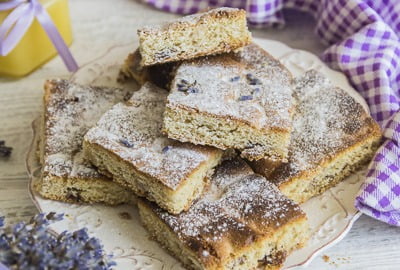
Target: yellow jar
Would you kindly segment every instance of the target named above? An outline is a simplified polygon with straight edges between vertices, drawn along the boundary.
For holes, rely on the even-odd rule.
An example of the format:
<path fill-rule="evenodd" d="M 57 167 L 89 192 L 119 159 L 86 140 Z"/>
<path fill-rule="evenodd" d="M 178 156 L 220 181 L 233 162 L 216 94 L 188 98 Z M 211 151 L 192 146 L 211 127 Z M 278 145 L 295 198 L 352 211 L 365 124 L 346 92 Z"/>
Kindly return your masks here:
<path fill-rule="evenodd" d="M 0 76 L 18 77 L 25 76 L 45 63 L 58 53 L 46 33 L 38 21 L 34 19 L 33 23 L 15 48 L 6 56 L 0 56 Z M 72 35 L 68 4 L 68 0 L 40 0 L 40 2 L 47 11 L 64 40 L 67 45 L 70 45 L 72 41 Z M 12 10 L 0 11 L 0 25 L 7 16 Z"/>

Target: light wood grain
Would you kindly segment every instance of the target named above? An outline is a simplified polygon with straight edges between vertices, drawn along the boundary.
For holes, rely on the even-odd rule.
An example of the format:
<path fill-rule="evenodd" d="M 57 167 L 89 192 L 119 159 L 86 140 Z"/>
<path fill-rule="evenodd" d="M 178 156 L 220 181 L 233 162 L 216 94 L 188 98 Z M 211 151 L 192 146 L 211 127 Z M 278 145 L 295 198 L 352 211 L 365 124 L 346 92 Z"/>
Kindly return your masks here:
<path fill-rule="evenodd" d="M 4 215 L 12 222 L 25 219 L 38 212 L 30 199 L 27 188 L 28 180 L 25 165 L 25 156 L 31 140 L 31 123 L 39 114 L 41 109 L 42 87 L 45 79 L 59 77 L 68 78 L 68 74 L 60 59 L 57 57 L 35 72 L 24 78 L 16 80 L 10 79 L 0 79 L 0 139 L 5 139 L 9 145 L 14 148 L 11 158 L 7 160 L 0 159 L 0 214 Z M 134 0 L 70 0 L 70 6 L 75 40 L 71 49 L 78 62 L 82 65 L 104 53 L 110 47 L 116 44 L 125 44 L 132 43 L 132 51 L 137 43 L 136 29 L 142 25 L 156 23 L 176 16 L 152 9 Z M 328 262 L 324 261 L 322 256 L 318 256 L 307 269 L 400 269 L 400 229 L 385 224 L 374 220 L 366 216 L 362 216 L 355 224 L 351 231 L 341 242 L 323 253 L 330 258 Z M 295 48 L 308 50 L 320 54 L 324 48 L 314 36 L 312 28 L 313 22 L 311 18 L 291 12 L 288 15 L 288 23 L 284 30 L 253 30 L 253 35 L 257 37 L 275 39 L 286 43 Z"/>

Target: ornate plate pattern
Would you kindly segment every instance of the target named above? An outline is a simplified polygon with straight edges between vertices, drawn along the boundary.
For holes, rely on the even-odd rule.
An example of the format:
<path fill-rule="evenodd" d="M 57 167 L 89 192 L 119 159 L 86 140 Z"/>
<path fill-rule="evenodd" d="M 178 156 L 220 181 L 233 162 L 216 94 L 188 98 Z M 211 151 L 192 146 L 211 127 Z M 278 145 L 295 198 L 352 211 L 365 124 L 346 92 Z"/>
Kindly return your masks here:
<path fill-rule="evenodd" d="M 132 205 L 124 205 L 116 207 L 109 207 L 101 205 L 74 205 L 43 199 L 32 188 L 34 183 L 40 179 L 41 168 L 36 157 L 37 144 L 39 133 L 38 120 L 33 123 L 34 136 L 30 150 L 27 157 L 27 166 L 30 179 L 30 191 L 32 199 L 40 211 L 45 212 L 53 211 L 65 213 L 66 218 L 52 227 L 57 233 L 66 230 L 75 230 L 82 227 L 87 227 L 90 234 L 101 239 L 107 252 L 114 254 L 114 258 L 117 263 L 116 269 L 153 269 L 174 270 L 183 269 L 179 262 L 169 255 L 155 242 L 148 239 L 148 234 L 141 225 L 136 207 Z M 288 269 L 307 265 L 319 253 L 340 241 L 347 233 L 356 219 L 361 215 L 353 206 L 355 196 L 362 182 L 364 171 L 360 171 L 352 175 L 335 187 L 303 204 L 302 208 L 307 213 L 312 231 L 312 237 L 305 247 L 291 254 L 286 261 L 284 268 Z M 368 110 L 366 103 L 349 84 L 345 76 L 328 68 L 317 56 L 305 51 L 295 50 L 279 42 L 255 39 L 257 43 L 283 62 L 296 77 L 309 69 L 314 68 L 325 74 L 337 85 L 346 90 L 361 103 Z M 124 87 L 138 87 L 135 83 L 122 85 L 116 82 L 119 68 L 126 56 L 134 49 L 136 44 L 130 44 L 112 47 L 100 57 L 81 67 L 78 72 L 71 76 L 71 80 L 84 84 L 90 84 Z"/>

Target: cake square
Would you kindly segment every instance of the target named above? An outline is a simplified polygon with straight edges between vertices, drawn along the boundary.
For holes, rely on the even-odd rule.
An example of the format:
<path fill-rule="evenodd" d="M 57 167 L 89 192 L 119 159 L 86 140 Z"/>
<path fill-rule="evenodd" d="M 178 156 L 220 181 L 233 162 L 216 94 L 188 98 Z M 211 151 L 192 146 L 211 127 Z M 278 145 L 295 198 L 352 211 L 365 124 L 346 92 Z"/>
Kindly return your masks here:
<path fill-rule="evenodd" d="M 119 76 L 119 81 L 124 82 L 130 79 L 135 80 L 139 85 L 143 85 L 145 83 L 149 81 L 158 86 L 165 89 L 169 89 L 169 84 L 173 77 L 172 75 L 174 70 L 179 64 L 181 62 L 174 62 L 156 65 L 152 66 L 144 67 L 140 64 L 142 57 L 141 57 L 139 49 L 136 49 L 133 53 L 129 54 L 122 67 L 121 68 Z"/>
<path fill-rule="evenodd" d="M 278 61 L 257 45 L 252 44 L 245 47 L 240 52 L 203 58 L 184 62 L 176 69 L 174 79 L 171 84 L 171 90 L 166 107 L 164 122 L 164 131 L 169 137 L 177 140 L 196 144 L 213 146 L 224 150 L 229 148 L 233 148 L 241 151 L 241 156 L 250 160 L 256 160 L 267 157 L 273 160 L 286 161 L 292 125 L 292 78 L 290 72 Z"/>
<path fill-rule="evenodd" d="M 290 198 L 299 203 L 305 202 L 312 197 L 321 193 L 333 186 L 358 169 L 363 165 L 369 162 L 380 144 L 381 132 L 378 125 L 355 99 L 342 89 L 334 86 L 325 76 L 314 70 L 310 70 L 301 77 L 297 79 L 294 94 L 298 104 L 294 115 L 292 136 L 288 163 L 275 164 L 276 168 L 271 168 L 269 160 L 260 160 L 252 163 L 253 170 L 264 175 L 279 187 L 282 192 Z"/>
<path fill-rule="evenodd" d="M 90 130 L 85 136 L 83 145 L 85 154 L 92 163 L 103 171 L 109 172 L 115 181 L 129 188 L 136 194 L 155 202 L 161 207 L 172 213 L 178 213 L 189 208 L 193 200 L 200 196 L 206 184 L 206 176 L 219 162 L 223 152 L 211 147 L 197 146 L 168 139 L 161 133 L 162 117 L 168 92 L 150 83 L 146 83 L 139 91 L 135 92 L 128 102 L 118 104 L 102 116 L 96 126 Z"/>
<path fill-rule="evenodd" d="M 142 58 L 141 64 L 144 66 L 191 59 L 197 57 L 214 54 L 230 52 L 249 44 L 251 41 L 251 35 L 247 27 L 246 16 L 246 12 L 240 9 L 223 7 L 210 10 L 206 12 L 191 15 L 183 17 L 162 25 L 144 27 L 138 30 L 140 46 L 140 51 Z"/>
<path fill-rule="evenodd" d="M 64 80 L 50 80 L 45 83 L 44 90 L 44 111 L 42 119 L 42 125 L 39 156 L 42 164 L 42 179 L 35 185 L 35 189 L 45 198 L 74 203 L 95 203 L 99 202 L 112 205 L 131 202 L 134 197 L 130 191 L 115 183 L 108 177 L 99 173 L 90 163 L 83 158 L 82 143 L 84 134 L 97 122 L 101 115 L 116 103 L 121 101 L 130 96 L 130 91 L 110 88 L 83 86 Z"/>
<path fill-rule="evenodd" d="M 284 196 L 275 186 L 260 175 L 254 173 L 248 165 L 240 158 L 224 161 L 216 170 L 210 181 L 210 185 L 199 200 L 186 212 L 176 215 L 172 215 L 148 201 L 139 199 L 138 203 L 140 216 L 143 224 L 148 230 L 151 236 L 184 264 L 188 269 L 233 269 L 238 270 L 279 268 L 288 254 L 293 250 L 302 246 L 309 237 L 309 229 L 307 219 L 305 214 L 296 203 Z"/>

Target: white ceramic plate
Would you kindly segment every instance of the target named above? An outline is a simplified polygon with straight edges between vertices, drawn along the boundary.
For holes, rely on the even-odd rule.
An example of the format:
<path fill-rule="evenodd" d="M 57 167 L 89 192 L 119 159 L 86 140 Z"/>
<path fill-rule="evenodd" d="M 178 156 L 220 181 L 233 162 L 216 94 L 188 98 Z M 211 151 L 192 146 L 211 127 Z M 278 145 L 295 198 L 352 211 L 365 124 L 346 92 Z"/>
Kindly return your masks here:
<path fill-rule="evenodd" d="M 37 120 L 33 125 L 34 133 L 34 139 L 29 153 L 27 157 L 27 168 L 31 178 L 30 191 L 33 200 L 40 211 L 47 212 L 54 211 L 67 214 L 65 220 L 54 225 L 53 229 L 57 232 L 68 230 L 75 230 L 82 227 L 87 227 L 90 234 L 101 239 L 107 252 L 114 254 L 114 258 L 117 263 L 116 269 L 153 269 L 174 270 L 183 269 L 179 262 L 169 255 L 155 242 L 149 240 L 148 235 L 140 223 L 136 207 L 132 205 L 124 205 L 116 207 L 109 207 L 101 205 L 74 205 L 43 199 L 32 188 L 34 182 L 40 179 L 40 169 L 36 156 L 36 144 L 38 132 Z M 290 255 L 285 264 L 285 269 L 293 268 L 297 266 L 305 266 L 319 253 L 340 241 L 347 233 L 360 214 L 353 206 L 354 199 L 363 179 L 364 172 L 360 171 L 349 177 L 344 181 L 321 195 L 310 200 L 302 205 L 302 209 L 307 213 L 312 231 L 312 237 L 306 246 Z M 368 109 L 364 101 L 350 85 L 344 75 L 330 69 L 316 56 L 308 52 L 293 49 L 279 42 L 267 40 L 254 40 L 261 46 L 283 62 L 296 77 L 312 67 L 323 73 L 338 86 L 346 90 Z M 81 67 L 78 72 L 72 75 L 71 80 L 84 84 L 89 84 L 126 87 L 139 87 L 135 84 L 119 85 L 116 81 L 119 68 L 128 53 L 135 49 L 134 44 L 113 47 L 97 59 Z"/>

